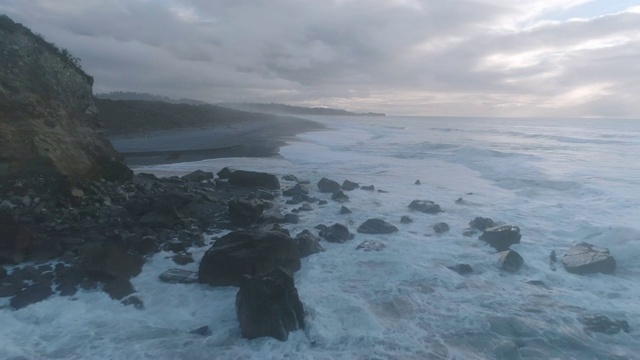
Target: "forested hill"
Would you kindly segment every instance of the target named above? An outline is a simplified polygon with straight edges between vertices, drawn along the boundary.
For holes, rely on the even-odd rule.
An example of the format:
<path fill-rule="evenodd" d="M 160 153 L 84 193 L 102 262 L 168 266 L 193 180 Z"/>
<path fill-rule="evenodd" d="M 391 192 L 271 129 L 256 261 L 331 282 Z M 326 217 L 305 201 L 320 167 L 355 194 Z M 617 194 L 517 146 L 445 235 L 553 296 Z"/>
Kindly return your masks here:
<path fill-rule="evenodd" d="M 125 91 L 117 91 L 115 92 L 96 94 L 97 99 L 122 100 L 131 100 L 154 101 L 158 101 L 162 102 L 175 104 L 179 104 L 202 105 L 207 103 L 202 101 L 191 99 L 184 98 L 176 99 L 164 96 L 151 94 L 147 93 L 141 93 Z"/>
<path fill-rule="evenodd" d="M 104 127 L 105 132 L 110 135 L 117 135 L 158 130 L 168 130 L 182 128 L 230 125 L 248 121 L 273 121 L 282 118 L 272 114 L 260 114 L 229 109 L 213 105 L 174 104 L 158 101 L 122 100 L 98 99 L 94 101 L 100 112 L 99 117 Z M 312 123 L 301 118 L 295 121 Z"/>
<path fill-rule="evenodd" d="M 217 105 L 238 110 L 266 113 L 294 115 L 325 115 L 348 116 L 385 116 L 385 113 L 374 113 L 370 112 L 366 113 L 357 113 L 344 110 L 320 107 L 314 107 L 312 108 L 273 103 L 221 103 Z"/>

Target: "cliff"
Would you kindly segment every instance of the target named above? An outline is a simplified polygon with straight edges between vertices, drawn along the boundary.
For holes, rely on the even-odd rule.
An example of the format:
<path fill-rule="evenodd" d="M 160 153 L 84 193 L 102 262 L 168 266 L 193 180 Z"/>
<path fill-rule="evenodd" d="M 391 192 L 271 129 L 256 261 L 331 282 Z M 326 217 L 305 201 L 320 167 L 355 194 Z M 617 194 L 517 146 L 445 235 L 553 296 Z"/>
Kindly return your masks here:
<path fill-rule="evenodd" d="M 0 177 L 47 173 L 63 175 L 74 178 L 87 177 L 119 177 L 128 173 L 111 144 L 96 128 L 97 109 L 94 104 L 92 91 L 93 79 L 80 68 L 78 60 L 67 51 L 59 49 L 20 24 L 16 23 L 6 16 L 0 14 Z"/>

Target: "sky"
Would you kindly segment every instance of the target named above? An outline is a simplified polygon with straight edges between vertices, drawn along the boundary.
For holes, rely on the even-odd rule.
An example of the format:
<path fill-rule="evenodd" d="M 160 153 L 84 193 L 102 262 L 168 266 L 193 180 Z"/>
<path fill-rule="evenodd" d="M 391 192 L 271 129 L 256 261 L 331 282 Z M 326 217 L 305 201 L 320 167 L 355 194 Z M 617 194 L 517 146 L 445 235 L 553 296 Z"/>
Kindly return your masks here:
<path fill-rule="evenodd" d="M 82 67 L 95 78 L 94 92 L 136 91 L 178 98 L 184 97 L 211 102 L 274 102 L 305 106 L 321 106 L 404 115 L 640 118 L 640 1 L 612 0 L 0 0 L 0 11 L 80 58 Z"/>

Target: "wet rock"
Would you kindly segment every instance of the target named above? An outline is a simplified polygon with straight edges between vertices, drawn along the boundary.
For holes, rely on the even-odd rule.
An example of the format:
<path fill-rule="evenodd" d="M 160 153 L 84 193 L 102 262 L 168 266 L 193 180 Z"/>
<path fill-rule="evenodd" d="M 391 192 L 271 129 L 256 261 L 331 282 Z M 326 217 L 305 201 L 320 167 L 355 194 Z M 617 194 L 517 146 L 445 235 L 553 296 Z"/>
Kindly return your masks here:
<path fill-rule="evenodd" d="M 499 257 L 498 264 L 501 269 L 509 272 L 513 273 L 519 270 L 524 263 L 524 259 L 515 251 L 511 250 L 507 250 L 499 253 Z"/>
<path fill-rule="evenodd" d="M 374 191 L 375 189 L 374 185 L 369 185 L 367 186 L 361 186 L 360 189 L 367 191 Z"/>
<path fill-rule="evenodd" d="M 446 232 L 448 232 L 450 229 L 449 225 L 447 223 L 443 222 L 440 222 L 434 225 L 433 226 L 434 231 L 439 234 Z"/>
<path fill-rule="evenodd" d="M 320 192 L 325 193 L 334 193 L 340 190 L 340 185 L 338 182 L 323 177 L 317 184 L 317 186 Z"/>
<path fill-rule="evenodd" d="M 53 295 L 50 284 L 35 283 L 18 292 L 10 301 L 10 306 L 15 309 L 20 309 L 30 305 L 44 300 Z"/>
<path fill-rule="evenodd" d="M 228 202 L 228 208 L 231 221 L 234 225 L 241 226 L 249 226 L 257 223 L 261 220 L 264 210 L 264 206 L 263 202 L 257 199 L 233 198 Z"/>
<path fill-rule="evenodd" d="M 305 186 L 299 183 L 292 187 L 287 189 L 283 191 L 283 196 L 292 197 L 297 195 L 302 197 L 308 195 L 309 193 L 309 189 Z"/>
<path fill-rule="evenodd" d="M 341 206 L 340 213 L 341 214 L 349 214 L 353 212 L 349 209 L 349 208 L 345 206 Z"/>
<path fill-rule="evenodd" d="M 191 254 L 177 254 L 172 257 L 172 260 L 178 265 L 187 265 L 187 264 L 195 262 Z"/>
<path fill-rule="evenodd" d="M 229 183 L 234 186 L 251 187 L 263 187 L 270 190 L 276 190 L 280 188 L 280 184 L 278 178 L 274 175 L 262 172 L 258 172 L 241 170 L 236 170 L 230 174 L 229 179 Z"/>
<path fill-rule="evenodd" d="M 452 266 L 448 266 L 447 268 L 461 275 L 469 274 L 473 272 L 473 271 L 472 267 L 468 264 L 457 264 Z"/>
<path fill-rule="evenodd" d="M 614 273 L 616 269 L 616 263 L 615 259 L 610 253 L 608 249 L 599 247 L 585 243 L 580 243 L 571 248 L 567 254 L 562 258 L 562 262 L 565 268 L 568 272 L 582 275 L 587 274 L 599 273 L 610 274 Z"/>
<path fill-rule="evenodd" d="M 416 180 L 414 184 L 416 185 L 420 185 L 421 183 L 419 179 L 417 180 Z"/>
<path fill-rule="evenodd" d="M 356 189 L 360 187 L 361 186 L 357 183 L 347 180 L 345 180 L 341 186 L 342 190 L 347 191 L 355 190 Z"/>
<path fill-rule="evenodd" d="M 374 251 L 380 251 L 384 249 L 386 247 L 384 243 L 380 242 L 381 241 L 366 240 L 358 245 L 355 250 Z"/>
<path fill-rule="evenodd" d="M 520 243 L 521 236 L 519 227 L 511 225 L 504 225 L 485 229 L 483 233 L 479 239 L 487 243 L 498 251 L 500 252 L 503 251 L 508 250 L 511 245 L 515 244 Z"/>
<path fill-rule="evenodd" d="M 103 291 L 107 293 L 111 298 L 116 300 L 120 300 L 136 291 L 130 281 L 127 279 L 120 278 L 116 278 L 106 283 L 103 289 Z"/>
<path fill-rule="evenodd" d="M 18 294 L 21 290 L 24 285 L 22 284 L 18 284 L 7 282 L 0 282 L 0 298 L 8 297 L 12 297 Z"/>
<path fill-rule="evenodd" d="M 463 232 L 463 236 L 467 237 L 471 237 L 477 234 L 478 232 L 478 230 L 474 229 L 465 229 Z"/>
<path fill-rule="evenodd" d="M 295 241 L 296 241 L 301 258 L 303 258 L 316 253 L 324 251 L 324 250 L 320 244 L 318 238 L 310 232 L 308 230 L 304 230 L 296 236 Z"/>
<path fill-rule="evenodd" d="M 283 341 L 287 340 L 289 332 L 304 328 L 304 309 L 295 286 L 293 277 L 290 272 L 282 268 L 275 268 L 269 272 L 244 279 L 236 296 L 236 312 L 243 338 L 251 339 L 268 336 Z"/>
<path fill-rule="evenodd" d="M 7 272 L 5 268 L 1 266 L 0 267 L 0 280 L 1 280 L 7 277 Z"/>
<path fill-rule="evenodd" d="M 300 207 L 299 206 L 298 211 L 312 211 L 313 209 L 310 204 L 306 203 L 305 203 Z"/>
<path fill-rule="evenodd" d="M 208 325 L 207 327 L 206 325 L 199 328 L 193 330 L 189 332 L 191 334 L 203 336 L 209 336 L 213 333 L 212 332 Z"/>
<path fill-rule="evenodd" d="M 282 178 L 283 180 L 288 181 L 298 182 L 299 181 L 297 177 L 293 175 L 289 174 L 288 175 L 284 175 Z"/>
<path fill-rule="evenodd" d="M 215 174 L 220 178 L 218 179 L 229 179 L 232 173 L 236 171 L 234 168 L 229 167 L 225 167 Z"/>
<path fill-rule="evenodd" d="M 486 229 L 496 227 L 497 225 L 493 220 L 489 218 L 477 217 L 475 218 L 469 222 L 469 226 L 474 229 L 479 229 L 477 230 L 483 231 Z"/>
<path fill-rule="evenodd" d="M 349 233 L 349 231 L 347 227 L 341 224 L 336 223 L 326 228 L 320 232 L 320 236 L 324 238 L 329 242 L 339 243 L 343 243 L 348 240 L 353 239 L 354 235 Z"/>
<path fill-rule="evenodd" d="M 2 234 L 0 237 L 0 264 L 5 263 L 19 263 L 25 259 L 27 251 L 30 247 L 33 240 L 34 236 L 27 226 L 17 219 L 10 213 L 3 209 L 0 213 L 0 229 L 2 229 Z"/>
<path fill-rule="evenodd" d="M 144 308 L 144 304 L 142 300 L 137 297 L 137 296 L 134 295 L 122 300 L 122 304 L 126 306 L 133 306 L 137 309 L 139 310 L 143 310 Z"/>
<path fill-rule="evenodd" d="M 139 239 L 137 238 L 132 241 L 132 245 L 135 250 L 142 255 L 146 256 L 155 253 L 159 250 L 159 245 L 160 241 L 156 236 L 150 235 L 146 235 Z"/>
<path fill-rule="evenodd" d="M 457 198 L 459 199 L 456 199 L 454 203 L 460 205 L 465 204 L 465 200 L 461 197 Z"/>
<path fill-rule="evenodd" d="M 440 206 L 434 202 L 429 200 L 413 200 L 408 207 L 412 210 L 418 211 L 429 214 L 436 214 L 442 212 L 442 210 Z"/>
<path fill-rule="evenodd" d="M 347 195 L 342 191 L 340 190 L 333 193 L 331 199 L 338 202 L 347 202 L 349 199 L 348 195 Z"/>
<path fill-rule="evenodd" d="M 214 286 L 239 286 L 243 275 L 248 275 L 252 276 L 270 271 L 277 267 L 282 267 L 292 272 L 299 270 L 301 266 L 300 255 L 296 241 L 283 231 L 276 231 L 252 230 L 250 231 L 238 231 L 227 234 L 216 241 L 203 257 L 199 266 L 198 275 L 199 281 Z"/>
<path fill-rule="evenodd" d="M 389 234 L 398 231 L 398 228 L 387 222 L 381 219 L 373 218 L 367 220 L 357 228 L 358 233 L 373 234 Z"/>
<path fill-rule="evenodd" d="M 207 180 L 211 180 L 214 178 L 214 174 L 211 172 L 206 172 L 201 170 L 197 170 L 193 172 L 183 176 L 182 178 L 188 181 L 199 182 L 201 182 Z"/>
<path fill-rule="evenodd" d="M 281 223 L 285 222 L 285 216 L 279 209 L 273 208 L 265 211 L 264 212 L 262 218 L 263 222 L 268 224 L 271 223 Z"/>
<path fill-rule="evenodd" d="M 615 334 L 621 331 L 621 330 L 627 333 L 631 331 L 628 322 L 625 320 L 615 320 L 603 315 L 583 315 L 579 320 L 584 326 L 584 330 L 588 332 L 598 332 L 608 334 Z"/>
<path fill-rule="evenodd" d="M 284 215 L 284 222 L 290 224 L 298 224 L 300 220 L 298 219 L 300 219 L 298 215 L 289 213 Z"/>
<path fill-rule="evenodd" d="M 404 215 L 402 217 L 401 215 L 401 220 L 400 220 L 402 224 L 408 224 L 413 222 L 413 219 L 408 216 Z"/>
<path fill-rule="evenodd" d="M 178 283 L 187 284 L 194 283 L 198 282 L 198 276 L 197 272 L 185 270 L 184 269 L 174 268 L 175 269 L 170 269 L 160 274 L 159 278 L 162 282 L 171 283 Z"/>
<path fill-rule="evenodd" d="M 80 265 L 81 270 L 99 279 L 121 278 L 128 279 L 139 274 L 144 263 L 144 259 L 141 255 L 128 253 L 122 242 L 116 239 L 112 239 L 105 243 L 89 243 L 82 246 L 79 250 L 79 254 L 81 258 Z"/>
<path fill-rule="evenodd" d="M 326 205 L 328 202 L 325 200 L 319 200 L 318 203 L 318 205 Z"/>

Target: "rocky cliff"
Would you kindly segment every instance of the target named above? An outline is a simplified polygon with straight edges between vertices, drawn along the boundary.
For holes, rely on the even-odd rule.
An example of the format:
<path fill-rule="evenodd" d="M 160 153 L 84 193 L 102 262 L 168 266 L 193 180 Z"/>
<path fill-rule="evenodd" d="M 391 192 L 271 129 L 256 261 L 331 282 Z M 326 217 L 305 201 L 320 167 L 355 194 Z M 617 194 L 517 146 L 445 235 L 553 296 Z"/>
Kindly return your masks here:
<path fill-rule="evenodd" d="M 73 177 L 121 177 L 129 171 L 121 163 L 118 155 L 108 140 L 96 130 L 96 119 L 97 109 L 94 104 L 92 90 L 93 78 L 85 73 L 78 64 L 78 59 L 73 57 L 68 51 L 60 49 L 4 15 L 0 15 L 0 177 L 40 173 L 58 174 Z"/>

